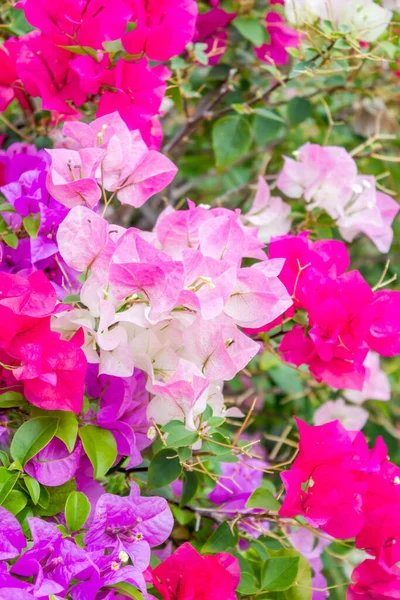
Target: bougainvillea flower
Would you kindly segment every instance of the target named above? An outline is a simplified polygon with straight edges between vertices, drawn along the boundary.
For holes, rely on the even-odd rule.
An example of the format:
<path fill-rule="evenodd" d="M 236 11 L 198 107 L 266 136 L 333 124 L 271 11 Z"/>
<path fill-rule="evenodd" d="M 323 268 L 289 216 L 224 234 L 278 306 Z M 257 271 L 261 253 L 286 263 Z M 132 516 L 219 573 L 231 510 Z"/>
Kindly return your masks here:
<path fill-rule="evenodd" d="M 36 318 L 48 317 L 53 313 L 56 303 L 56 296 L 54 290 L 43 273 L 37 272 L 26 278 L 17 275 L 13 275 L 5 273 L 0 273 L 0 305 L 9 309 L 15 314 L 25 318 L 31 317 Z"/>
<path fill-rule="evenodd" d="M 380 500 L 381 506 L 367 513 L 365 525 L 357 537 L 356 544 L 358 548 L 365 548 L 369 554 L 377 558 L 381 564 L 391 567 L 400 561 L 400 525 L 398 517 L 399 503 L 400 497 L 393 494 L 393 500 L 398 502 L 391 504 L 382 504 L 382 497 Z"/>
<path fill-rule="evenodd" d="M 164 97 L 166 88 L 166 80 L 171 72 L 164 67 L 158 66 L 150 68 L 146 59 L 133 62 L 120 59 L 115 67 L 104 72 L 102 79 L 105 88 L 101 95 L 97 113 L 98 117 L 118 111 L 123 119 L 131 130 L 138 129 L 142 130 L 143 121 L 148 122 L 159 113 L 162 101 Z"/>
<path fill-rule="evenodd" d="M 296 160 L 286 157 L 284 167 L 277 181 L 278 188 L 291 198 L 304 197 L 308 211 L 318 207 L 322 208 L 335 220 L 344 239 L 351 242 L 359 233 L 363 233 L 369 237 L 381 252 L 385 253 L 389 251 L 393 238 L 392 223 L 399 210 L 399 205 L 391 197 L 376 190 L 376 179 L 372 176 L 358 175 L 356 162 L 344 148 L 330 146 L 324 147 L 308 143 L 295 152 Z"/>
<path fill-rule="evenodd" d="M 19 335 L 9 349 L 10 354 L 21 361 L 21 366 L 13 370 L 14 377 L 24 385 L 24 394 L 31 403 L 47 410 L 64 410 L 79 413 L 81 409 L 84 392 L 84 381 L 87 365 L 86 359 L 80 347 L 72 341 L 61 340 L 57 334 L 52 332 L 38 339 L 39 331 L 32 330 L 28 333 Z"/>
<path fill-rule="evenodd" d="M 392 17 L 392 13 L 388 10 L 374 3 L 373 0 L 357 0 L 349 4 L 346 2 L 337 2 L 334 0 L 309 0 L 285 0 L 285 7 L 286 15 L 289 21 L 294 24 L 311 23 L 319 19 L 332 21 L 337 28 L 343 25 L 347 25 L 354 31 L 358 38 L 366 42 L 375 41 L 386 29 Z"/>
<path fill-rule="evenodd" d="M 373 321 L 368 339 L 371 349 L 383 356 L 394 356 L 400 352 L 400 292 L 383 290 L 375 293 L 373 304 L 374 314 Z"/>
<path fill-rule="evenodd" d="M 165 61 L 181 53 L 192 39 L 195 31 L 195 26 L 198 10 L 196 2 L 192 0 L 128 0 L 134 11 L 132 21 L 136 21 L 136 27 L 122 38 L 123 46 L 130 55 L 138 55 L 145 53 L 149 59 L 157 61 Z"/>
<path fill-rule="evenodd" d="M 129 456 L 128 469 L 142 462 L 141 451 L 151 444 L 151 440 L 147 435 L 149 423 L 146 413 L 149 401 L 149 394 L 146 389 L 146 380 L 144 374 L 136 369 L 131 377 L 125 378 L 106 375 L 98 375 L 98 365 L 89 365 L 86 380 L 86 386 L 87 394 L 92 398 L 100 398 L 100 409 L 96 416 L 96 421 L 99 426 L 112 432 L 116 440 L 118 452 L 122 456 Z"/>
<path fill-rule="evenodd" d="M 5 364 L 12 365 L 13 378 L 23 383 L 25 396 L 37 406 L 51 410 L 72 410 L 79 412 L 83 399 L 84 381 L 87 363 L 84 355 L 77 342 L 61 340 L 58 334 L 50 331 L 50 316 L 55 310 L 56 298 L 54 288 L 42 272 L 35 272 L 27 278 L 0 272 L 0 311 L 5 320 L 0 339 L 1 344 L 6 351 Z"/>
<path fill-rule="evenodd" d="M 6 563 L 2 563 L 0 567 L 0 584 L 1 594 L 4 600 L 34 600 L 33 590 L 34 588 L 33 584 L 27 583 L 11 576 L 8 572 L 8 569 Z"/>
<path fill-rule="evenodd" d="M 85 551 L 70 540 L 63 538 L 61 533 L 54 524 L 48 523 L 38 518 L 28 518 L 34 544 L 12 565 L 11 572 L 16 575 L 35 578 L 35 593 L 37 597 L 66 592 L 72 579 L 79 579 L 80 574 L 90 567 L 90 563 Z"/>
<path fill-rule="evenodd" d="M 396 565 L 391 569 L 387 569 L 376 560 L 367 559 L 354 569 L 352 576 L 353 584 L 350 585 L 347 594 L 347 600 L 363 600 L 366 598 L 373 600 L 386 600 L 399 598 L 400 594 L 400 570 Z"/>
<path fill-rule="evenodd" d="M 380 252 L 387 253 L 390 249 L 393 239 L 392 223 L 400 209 L 399 204 L 392 198 L 386 194 L 376 190 L 376 181 L 374 177 L 370 176 L 359 176 L 353 185 L 353 196 L 348 204 L 344 207 L 343 214 L 337 221 L 341 235 L 347 242 L 352 242 L 359 233 L 363 233 L 372 240 Z"/>
<path fill-rule="evenodd" d="M 286 48 L 298 48 L 302 38 L 302 34 L 287 25 L 281 15 L 275 12 L 268 12 L 265 18 L 265 22 L 266 29 L 270 37 L 270 42 L 254 49 L 254 51 L 258 59 L 264 62 L 271 63 L 278 65 L 282 65 L 287 63 L 289 59 L 289 54 Z"/>
<path fill-rule="evenodd" d="M 77 144 L 78 151 L 71 151 L 58 149 L 52 151 L 53 162 L 51 174 L 55 169 L 59 177 L 81 179 L 79 185 L 96 186 L 97 191 L 93 188 L 94 198 L 97 202 L 100 190 L 96 182 L 115 195 L 123 203 L 139 207 L 150 197 L 165 188 L 175 176 L 177 169 L 169 159 L 157 151 L 149 150 L 138 131 L 131 132 L 117 111 L 96 120 L 89 125 L 77 122 L 67 123 L 62 131 Z M 48 187 L 53 191 L 53 195 L 61 199 L 60 193 L 65 189 L 69 192 L 70 188 L 65 186 L 61 189 L 52 185 Z M 85 194 L 81 192 L 87 204 L 93 208 L 93 201 L 86 199 Z M 75 163 L 83 165 L 81 169 L 74 167 Z M 88 180 L 84 179 L 86 175 L 84 169 L 86 167 Z M 69 173 L 64 172 L 66 163 Z M 68 206 L 72 205 L 70 200 Z"/>
<path fill-rule="evenodd" d="M 50 0 L 25 0 L 22 7 L 28 22 L 59 45 L 72 45 L 71 40 L 76 44 L 101 50 L 103 42 L 119 39 L 123 34 L 132 11 L 123 0 L 95 0 L 72 2 L 65 0 L 56 5 Z"/>
<path fill-rule="evenodd" d="M 109 225 L 107 221 L 91 210 L 83 206 L 76 206 L 69 213 L 61 224 L 58 230 L 57 237 L 58 246 L 61 254 L 68 265 L 82 272 L 92 267 L 96 259 L 104 248 L 107 242 Z"/>
<path fill-rule="evenodd" d="M 204 376 L 212 380 L 224 379 L 230 380 L 256 355 L 259 350 L 259 345 L 241 332 L 232 320 L 227 317 L 221 317 L 212 321 L 205 321 L 199 317 L 184 333 L 184 357 L 190 360 L 200 367 Z"/>
<path fill-rule="evenodd" d="M 268 255 L 270 259 L 279 258 L 284 258 L 285 262 L 279 277 L 294 300 L 295 306 L 304 307 L 307 303 L 308 292 L 313 289 L 316 277 L 338 277 L 346 271 L 350 263 L 350 258 L 345 244 L 335 240 L 320 240 L 314 243 L 309 238 L 308 233 L 304 232 L 297 236 L 289 235 L 272 239 L 268 249 Z M 311 285 L 308 285 L 309 280 Z"/>
<path fill-rule="evenodd" d="M 114 586 L 122 582 L 132 585 L 137 588 L 144 594 L 146 594 L 146 584 L 142 572 L 138 569 L 125 563 L 130 559 L 121 546 L 116 548 L 109 554 L 105 554 L 103 550 L 93 550 L 87 553 L 91 564 L 87 578 L 84 572 L 81 579 L 85 578 L 85 581 L 77 584 L 72 587 L 70 593 L 72 600 L 94 600 L 99 597 L 98 593 L 102 588 L 115 589 Z"/>
<path fill-rule="evenodd" d="M 289 232 L 291 225 L 291 220 L 289 217 L 291 210 L 290 206 L 280 198 L 275 196 L 271 196 L 270 190 L 268 185 L 264 178 L 260 176 L 259 180 L 257 192 L 250 210 L 241 217 L 244 224 L 258 229 L 258 237 L 264 243 L 268 243 L 273 238 L 285 235 Z"/>
<path fill-rule="evenodd" d="M 302 514 L 314 527 L 318 527 L 330 535 L 344 539 L 356 536 L 356 545 L 376 557 L 389 568 L 399 560 L 398 542 L 400 538 L 400 529 L 395 521 L 400 499 L 398 485 L 400 469 L 388 461 L 387 448 L 382 439 L 378 438 L 375 447 L 369 451 L 367 442 L 362 433 L 347 432 L 339 422 L 335 421 L 319 426 L 312 427 L 297 419 L 300 433 L 299 453 L 290 470 L 281 474 L 286 490 L 286 496 L 279 514 L 288 517 Z"/>
<path fill-rule="evenodd" d="M 82 451 L 80 441 L 76 444 L 74 450 L 70 453 L 64 443 L 57 438 L 53 438 L 50 443 L 46 446 L 32 459 L 25 465 L 25 471 L 43 485 L 50 486 L 59 486 L 71 480 L 76 474 L 79 464 Z"/>
<path fill-rule="evenodd" d="M 351 431 L 358 431 L 362 429 L 368 420 L 369 415 L 367 411 L 360 407 L 347 405 L 343 399 L 339 397 L 339 399 L 326 402 L 319 407 L 315 412 L 313 418 L 315 425 L 322 425 L 331 421 L 338 420 L 342 423 L 345 428 Z"/>
<path fill-rule="evenodd" d="M 348 202 L 351 198 L 353 193 L 352 186 L 355 182 L 357 175 L 357 166 L 354 160 L 343 147 L 324 147 L 313 144 L 307 143 L 296 151 L 296 160 L 286 157 L 284 167 L 277 180 L 277 187 L 286 195 L 291 198 L 304 197 L 310 210 L 316 206 L 322 207 L 333 219 L 341 216 L 340 207 Z"/>
<path fill-rule="evenodd" d="M 226 29 L 232 20 L 236 17 L 236 13 L 229 13 L 220 8 L 216 8 L 205 13 L 200 13 L 197 18 L 196 23 L 196 32 L 192 42 L 206 44 L 204 52 L 208 58 L 208 65 L 214 65 L 218 63 L 227 50 L 228 33 Z"/>
<path fill-rule="evenodd" d="M 225 553 L 219 553 L 215 555 L 207 555 L 201 556 L 190 544 L 185 543 L 162 563 L 152 570 L 151 581 L 164 600 L 189 600 L 193 598 L 200 600 L 217 600 L 223 598 L 227 600 L 236 600 L 235 590 L 239 584 L 240 574 L 237 558 Z"/>
<path fill-rule="evenodd" d="M 92 149 L 83 149 L 79 151 L 71 150 L 57 149 L 48 151 L 52 159 L 51 167 L 47 179 L 47 187 L 52 196 L 62 204 L 70 208 L 83 204 L 92 208 L 99 202 L 101 195 L 101 190 L 95 179 L 95 173 L 105 152 L 98 148 Z"/>
<path fill-rule="evenodd" d="M 4 111 L 15 97 L 22 97 L 21 92 L 18 92 L 16 84 L 17 79 L 16 64 L 17 55 L 19 48 L 19 44 L 18 40 L 12 38 L 3 43 L 0 49 L 0 111 Z"/>
<path fill-rule="evenodd" d="M 19 523 L 15 517 L 4 508 L 0 506 L 0 512 L 2 527 L 0 535 L 0 558 L 2 561 L 14 558 L 18 556 L 26 545 L 26 540 Z"/>
<path fill-rule="evenodd" d="M 225 313 L 233 319 L 240 327 L 255 328 L 261 327 L 273 321 L 291 307 L 293 302 L 283 285 L 275 275 L 272 265 L 273 261 L 258 263 L 252 267 L 239 269 L 237 279 L 231 295 L 224 309 Z M 277 275 L 279 275 L 280 267 L 279 263 Z"/>
<path fill-rule="evenodd" d="M 389 379 L 385 372 L 381 368 L 379 355 L 371 351 L 368 354 L 364 362 L 364 366 L 366 370 L 366 374 L 362 391 L 349 390 L 345 390 L 343 394 L 345 398 L 354 403 L 360 404 L 369 399 L 384 401 L 390 400 L 391 394 L 391 388 Z"/>
<path fill-rule="evenodd" d="M 173 420 L 178 420 L 184 422 L 189 429 L 196 429 L 195 422 L 195 418 L 199 415 L 203 413 L 206 407 L 207 395 L 204 393 L 208 387 L 210 382 L 206 378 L 202 377 L 200 372 L 196 373 L 191 364 L 181 360 L 175 373 L 165 385 L 157 384 L 152 385 L 152 392 L 154 395 L 149 405 L 147 413 L 149 420 L 153 420 L 160 425 L 164 425 Z"/>
<path fill-rule="evenodd" d="M 113 548 L 121 546 L 130 557 L 134 566 L 142 572 L 148 567 L 150 558 L 150 548 L 162 544 L 168 537 L 171 532 L 173 524 L 173 518 L 167 502 L 164 498 L 156 497 L 141 497 L 139 489 L 136 484 L 132 483 L 130 497 L 120 497 L 109 494 L 103 494 L 98 501 L 96 507 L 96 517 L 85 536 L 85 541 L 89 549 L 100 548 Z"/>
<path fill-rule="evenodd" d="M 41 97 L 43 109 L 56 111 L 62 116 L 74 116 L 78 114 L 75 107 L 79 107 L 86 101 L 87 95 L 79 86 L 79 79 L 76 73 L 71 69 L 70 61 L 75 55 L 59 46 L 55 45 L 47 38 L 35 31 L 24 36 L 22 46 L 17 58 L 17 74 L 28 94 L 34 97 Z"/>

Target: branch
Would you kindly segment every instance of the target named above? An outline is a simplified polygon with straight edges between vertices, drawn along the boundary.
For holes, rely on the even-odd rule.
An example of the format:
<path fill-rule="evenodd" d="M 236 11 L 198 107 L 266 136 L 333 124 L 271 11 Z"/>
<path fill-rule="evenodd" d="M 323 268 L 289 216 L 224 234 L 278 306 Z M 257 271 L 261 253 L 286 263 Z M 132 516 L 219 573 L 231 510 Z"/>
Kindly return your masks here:
<path fill-rule="evenodd" d="M 286 84 L 291 78 L 289 74 L 283 78 L 281 80 L 277 81 L 267 90 L 260 96 L 255 96 L 245 104 L 248 106 L 252 106 L 257 103 L 265 100 L 275 91 Z M 232 107 L 229 106 L 211 115 L 213 119 L 217 119 L 222 117 L 228 114 L 232 111 Z M 336 40 L 333 40 L 327 47 L 323 53 L 326 55 L 322 64 L 326 61 L 327 55 L 334 45 Z M 308 66 L 312 65 L 315 62 L 320 58 L 321 58 L 321 54 L 317 54 L 308 61 Z"/>
<path fill-rule="evenodd" d="M 199 106 L 194 114 L 185 124 L 170 142 L 163 147 L 163 152 L 169 153 L 173 151 L 178 144 L 188 136 L 191 132 L 195 130 L 198 124 L 205 118 L 210 118 L 210 112 L 232 89 L 232 81 L 237 72 L 237 69 L 231 69 L 227 79 L 221 86 L 213 98 L 203 106 Z"/>

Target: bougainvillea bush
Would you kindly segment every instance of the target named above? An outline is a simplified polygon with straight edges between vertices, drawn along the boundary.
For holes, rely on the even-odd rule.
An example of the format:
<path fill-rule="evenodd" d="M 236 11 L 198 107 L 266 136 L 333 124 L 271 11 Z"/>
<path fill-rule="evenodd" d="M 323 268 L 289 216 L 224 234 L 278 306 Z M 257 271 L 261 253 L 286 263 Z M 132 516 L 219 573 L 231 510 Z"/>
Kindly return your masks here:
<path fill-rule="evenodd" d="M 123 600 L 385 600 L 400 599 L 400 378 L 399 203 L 400 1 L 392 0 L 2 0 L 0 14 L 0 600 Z"/>

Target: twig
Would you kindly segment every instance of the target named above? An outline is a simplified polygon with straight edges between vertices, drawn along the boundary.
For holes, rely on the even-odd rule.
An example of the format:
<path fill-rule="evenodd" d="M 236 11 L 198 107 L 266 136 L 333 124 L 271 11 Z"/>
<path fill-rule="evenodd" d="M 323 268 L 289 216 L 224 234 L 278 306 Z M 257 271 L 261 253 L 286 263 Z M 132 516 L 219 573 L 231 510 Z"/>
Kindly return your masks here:
<path fill-rule="evenodd" d="M 0 113 L 0 118 L 6 126 L 20 137 L 25 141 L 30 144 L 31 140 L 23 133 L 10 122 L 4 115 L 5 114 Z"/>
<path fill-rule="evenodd" d="M 257 95 L 247 102 L 245 106 L 252 106 L 257 103 L 265 100 L 275 91 L 286 84 L 292 77 L 288 74 L 287 76 L 276 82 L 267 90 L 261 95 Z M 213 119 L 217 119 L 222 117 L 228 114 L 233 110 L 231 106 L 229 106 L 213 114 Z M 311 65 L 318 60 L 321 56 L 320 54 L 316 54 L 315 56 L 308 61 L 308 66 Z M 327 55 L 334 45 L 336 41 L 332 41 L 327 47 L 325 51 L 325 59 L 326 61 Z"/>
<path fill-rule="evenodd" d="M 237 71 L 236 69 L 231 69 L 227 79 L 221 86 L 214 97 L 207 103 L 196 111 L 193 116 L 189 118 L 185 124 L 170 142 L 164 146 L 163 152 L 167 153 L 171 153 L 179 143 L 187 137 L 197 126 L 204 118 L 208 118 L 210 112 L 220 101 L 220 100 L 232 90 L 232 81 Z"/>

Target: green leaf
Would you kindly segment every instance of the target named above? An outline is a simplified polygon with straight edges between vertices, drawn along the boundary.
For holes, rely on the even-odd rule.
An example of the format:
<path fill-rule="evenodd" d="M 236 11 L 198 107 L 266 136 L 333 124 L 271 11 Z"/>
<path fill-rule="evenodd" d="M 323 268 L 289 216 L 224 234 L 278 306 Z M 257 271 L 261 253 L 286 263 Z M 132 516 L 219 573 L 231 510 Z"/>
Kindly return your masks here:
<path fill-rule="evenodd" d="M 285 125 L 279 121 L 275 119 L 269 118 L 265 118 L 257 114 L 255 114 L 253 122 L 253 128 L 256 146 L 265 146 L 270 142 L 274 141 L 282 135 L 285 130 Z"/>
<path fill-rule="evenodd" d="M 32 416 L 45 416 L 57 418 L 59 420 L 58 427 L 55 437 L 56 437 L 64 442 L 70 452 L 72 452 L 75 446 L 76 440 L 78 433 L 78 421 L 75 413 L 67 411 L 48 411 L 34 407 L 33 407 L 31 412 Z"/>
<path fill-rule="evenodd" d="M 9 232 L 2 236 L 2 238 L 3 242 L 8 246 L 14 249 L 18 248 L 18 238 L 16 234 L 12 232 Z"/>
<path fill-rule="evenodd" d="M 295 581 L 299 571 L 299 556 L 284 556 L 280 557 L 273 557 L 266 561 L 262 569 L 261 581 L 262 589 L 270 591 L 283 591 L 289 589 Z"/>
<path fill-rule="evenodd" d="M 18 473 L 11 473 L 4 467 L 0 467 L 0 505 L 3 505 L 6 500 L 13 489 L 19 478 L 20 474 Z"/>
<path fill-rule="evenodd" d="M 255 114 L 264 118 L 272 121 L 276 121 L 282 124 L 286 123 L 285 122 L 282 116 L 270 109 L 264 108 L 256 108 L 251 111 Z"/>
<path fill-rule="evenodd" d="M 287 365 L 279 364 L 279 365 L 269 370 L 268 374 L 274 382 L 277 385 L 281 388 L 284 393 L 289 394 L 300 394 L 304 390 L 299 373 Z"/>
<path fill-rule="evenodd" d="M 180 460 L 181 464 L 182 463 L 190 458 L 191 458 L 192 454 L 191 448 L 187 447 L 181 447 L 177 449 L 177 450 Z M 157 448 L 157 450 L 161 449 L 162 448 Z"/>
<path fill-rule="evenodd" d="M 222 118 L 215 123 L 212 132 L 212 139 L 217 168 L 222 169 L 228 166 L 240 158 L 247 153 L 251 146 L 252 140 L 252 135 L 250 127 L 246 119 L 241 116 L 237 115 Z"/>
<path fill-rule="evenodd" d="M 46 509 L 48 508 L 50 501 L 50 495 L 47 489 L 42 485 L 40 488 L 40 495 L 38 501 L 38 505 L 43 508 Z"/>
<path fill-rule="evenodd" d="M 68 529 L 72 532 L 77 532 L 83 527 L 89 515 L 91 509 L 91 505 L 85 493 L 73 491 L 68 496 L 65 507 L 65 516 Z"/>
<path fill-rule="evenodd" d="M 144 600 L 143 596 L 134 586 L 130 584 L 125 582 L 120 582 L 122 583 L 113 584 L 112 588 L 108 588 L 110 589 L 117 590 L 123 593 L 123 595 L 134 600 Z"/>
<path fill-rule="evenodd" d="M 240 582 L 237 591 L 242 594 L 249 595 L 254 594 L 260 590 L 254 575 L 250 572 L 245 572 L 241 571 Z"/>
<path fill-rule="evenodd" d="M 72 295 L 68 295 L 61 301 L 65 304 L 74 304 L 80 302 L 80 295 L 78 294 L 70 294 Z"/>
<path fill-rule="evenodd" d="M 10 204 L 6 203 L 1 203 L 0 206 L 0 212 L 16 212 L 15 208 Z"/>
<path fill-rule="evenodd" d="M 184 526 L 191 522 L 194 518 L 194 513 L 188 510 L 184 510 L 175 505 L 171 504 L 170 507 L 175 519 L 180 525 Z"/>
<path fill-rule="evenodd" d="M 126 33 L 133 31 L 137 28 L 138 23 L 136 22 L 128 22 L 126 26 Z"/>
<path fill-rule="evenodd" d="M 252 18 L 246 17 L 238 17 L 232 22 L 233 26 L 237 29 L 242 36 L 249 41 L 256 47 L 262 46 L 265 40 L 265 27 L 257 20 Z"/>
<path fill-rule="evenodd" d="M 208 45 L 204 43 L 198 43 L 194 44 L 193 49 L 194 56 L 197 62 L 198 62 L 202 65 L 208 65 L 208 59 L 209 61 L 207 54 L 206 55 L 205 50 L 207 50 Z"/>
<path fill-rule="evenodd" d="M 228 523 L 226 521 L 220 524 L 203 546 L 201 550 L 202 553 L 216 553 L 222 551 L 226 551 L 227 548 L 233 547 L 237 544 L 238 538 L 238 533 L 232 533 L 231 529 Z"/>
<path fill-rule="evenodd" d="M 284 557 L 297 557 L 299 560 L 298 574 L 296 578 L 296 585 L 293 585 L 285 591 L 274 593 L 274 600 L 311 600 L 312 596 L 312 573 L 311 568 L 307 560 L 301 555 L 293 549 L 283 549 L 278 551 L 269 551 L 275 557 L 281 556 Z"/>
<path fill-rule="evenodd" d="M 31 31 L 33 31 L 34 28 L 30 26 L 25 17 L 24 11 L 20 9 L 12 8 L 8 8 L 7 11 L 12 20 L 11 24 L 10 29 L 14 35 L 18 36 L 22 36 Z"/>
<path fill-rule="evenodd" d="M 40 215 L 30 215 L 24 218 L 23 219 L 23 224 L 25 229 L 28 234 L 32 239 L 36 239 L 40 225 Z"/>
<path fill-rule="evenodd" d="M 89 458 L 93 466 L 95 479 L 99 479 L 103 477 L 114 463 L 117 455 L 117 448 L 115 439 L 111 432 L 96 426 L 88 425 L 79 430 L 79 434 L 85 451 Z"/>
<path fill-rule="evenodd" d="M 295 127 L 300 124 L 308 118 L 312 113 L 312 105 L 308 99 L 301 97 L 294 97 L 288 102 L 287 109 L 288 120 L 291 127 Z"/>
<path fill-rule="evenodd" d="M 18 461 L 14 461 L 9 465 L 8 470 L 11 471 L 17 471 L 22 472 L 23 470 L 23 468 L 20 462 Z"/>
<path fill-rule="evenodd" d="M 0 461 L 3 465 L 5 468 L 6 466 L 7 470 L 10 464 L 10 461 L 8 456 L 7 453 L 2 450 L 0 450 Z"/>
<path fill-rule="evenodd" d="M 148 487 L 150 490 L 164 487 L 177 479 L 181 475 L 182 469 L 179 458 L 176 451 L 172 449 L 164 448 L 155 455 L 150 464 L 148 472 Z"/>
<path fill-rule="evenodd" d="M 40 490 L 41 492 L 40 484 L 34 479 L 29 476 L 25 476 L 23 480 L 26 486 L 33 503 L 36 505 L 38 503 L 40 496 Z"/>
<path fill-rule="evenodd" d="M 195 431 L 191 431 L 186 428 L 185 424 L 180 421 L 175 420 L 172 421 L 162 428 L 162 431 L 167 434 L 166 437 L 166 442 L 169 447 L 175 448 L 191 446 L 198 441 L 199 437 L 198 433 Z"/>
<path fill-rule="evenodd" d="M 183 487 L 180 502 L 180 506 L 183 506 L 189 503 L 197 493 L 198 485 L 198 477 L 196 473 L 192 471 L 188 471 L 184 473 L 183 480 Z"/>
<path fill-rule="evenodd" d="M 226 454 L 232 454 L 230 443 L 229 439 L 219 432 L 216 432 L 209 435 L 209 439 L 204 440 L 203 445 L 205 450 L 213 453 L 218 456 Z"/>
<path fill-rule="evenodd" d="M 59 419 L 59 425 L 56 433 L 56 437 L 63 441 L 67 447 L 70 453 L 74 449 L 78 433 L 78 422 L 76 414 L 72 412 L 60 411 L 52 411 Z"/>
<path fill-rule="evenodd" d="M 60 513 L 64 510 L 66 501 L 68 497 L 71 492 L 76 490 L 76 483 L 74 479 L 72 479 L 64 484 L 60 486 L 45 486 L 47 491 L 49 495 L 49 502 L 47 507 L 40 508 L 40 516 L 53 516 Z"/>
<path fill-rule="evenodd" d="M 49 443 L 56 433 L 58 425 L 58 419 L 47 417 L 33 418 L 25 422 L 16 432 L 11 443 L 10 450 L 10 454 L 14 461 L 18 461 L 23 466 L 43 448 Z"/>
<path fill-rule="evenodd" d="M 18 490 L 12 490 L 7 497 L 7 498 L 2 505 L 3 507 L 14 515 L 16 515 L 24 509 L 27 504 L 28 499 L 26 495 L 22 492 Z"/>
<path fill-rule="evenodd" d="M 54 143 L 52 139 L 50 137 L 46 136 L 39 136 L 34 139 L 34 143 L 36 147 L 38 150 L 43 149 L 50 148 L 50 149 L 54 147 Z"/>
<path fill-rule="evenodd" d="M 381 41 L 379 45 L 379 49 L 383 51 L 389 58 L 393 60 L 398 52 L 399 52 L 399 47 L 391 42 L 387 41 Z M 336 42 L 335 47 L 337 44 Z"/>
<path fill-rule="evenodd" d="M 96 50 L 88 46 L 70 45 L 72 46 L 63 46 L 61 47 L 75 54 L 82 55 L 84 56 L 87 55 L 91 57 L 97 62 L 99 62 L 99 59 Z"/>
<path fill-rule="evenodd" d="M 28 403 L 27 401 L 21 393 L 13 391 L 9 391 L 4 393 L 0 395 L 0 409 L 16 407 L 27 405 Z"/>
<path fill-rule="evenodd" d="M 246 503 L 246 508 L 260 508 L 269 511 L 278 511 L 280 508 L 280 503 L 277 501 L 269 490 L 264 488 L 258 488 L 252 493 L 250 497 Z"/>
<path fill-rule="evenodd" d="M 116 40 L 112 41 L 104 41 L 102 45 L 105 51 L 112 54 L 116 54 L 118 52 L 123 52 L 124 50 L 121 40 Z"/>

